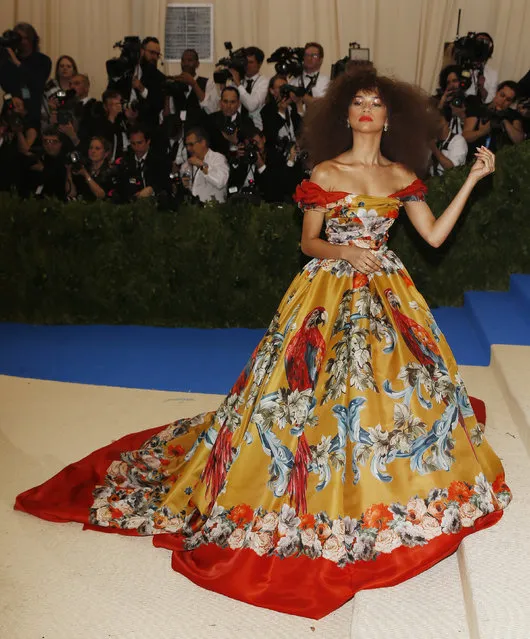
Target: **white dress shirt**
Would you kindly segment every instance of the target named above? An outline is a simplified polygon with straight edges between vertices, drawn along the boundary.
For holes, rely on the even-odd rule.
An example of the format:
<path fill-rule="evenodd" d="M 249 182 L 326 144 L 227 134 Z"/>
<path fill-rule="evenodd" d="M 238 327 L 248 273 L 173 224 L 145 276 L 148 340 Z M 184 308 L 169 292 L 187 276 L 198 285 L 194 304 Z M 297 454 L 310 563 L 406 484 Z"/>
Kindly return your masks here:
<path fill-rule="evenodd" d="M 129 99 L 131 102 L 137 100 L 138 100 L 138 95 L 145 99 L 147 98 L 148 94 L 148 90 L 145 86 L 141 93 L 132 87 L 131 86 L 131 91 Z M 143 72 L 140 64 L 136 64 L 135 72 L 133 77 L 137 77 L 140 82 L 143 74 Z"/>
<path fill-rule="evenodd" d="M 214 199 L 220 202 L 225 202 L 229 175 L 229 168 L 227 160 L 224 155 L 209 149 L 205 156 L 204 161 L 208 166 L 208 174 L 204 173 L 200 168 L 192 165 L 187 161 L 181 166 L 181 172 L 188 172 L 190 176 L 191 188 L 191 193 L 199 198 L 202 203 Z"/>
<path fill-rule="evenodd" d="M 270 78 L 257 74 L 251 78 L 245 77 L 238 88 L 242 105 L 246 108 L 255 126 L 261 130 L 263 129 L 261 114 L 260 112 L 265 104 L 268 93 L 269 79 Z M 251 92 L 248 92 L 246 88 L 248 80 L 252 82 Z"/>
<path fill-rule="evenodd" d="M 491 102 L 495 96 L 498 83 L 498 74 L 497 70 L 490 68 L 487 62 L 483 69 L 484 81 L 484 87 L 487 92 L 485 103 Z M 477 95 L 477 86 L 478 70 L 473 70 L 471 73 L 472 81 L 471 85 L 466 92 L 466 95 Z"/>
<path fill-rule="evenodd" d="M 204 100 L 200 104 L 201 108 L 207 113 L 209 114 L 219 110 L 220 94 L 219 86 L 216 84 L 212 78 L 209 78 L 206 87 L 205 92 L 205 96 Z"/>
<path fill-rule="evenodd" d="M 455 167 L 465 164 L 468 150 L 468 146 L 466 141 L 462 135 L 458 134 L 454 135 L 451 132 L 441 146 L 441 153 L 450 160 L 452 161 Z M 432 166 L 430 171 L 431 175 L 443 175 L 445 168 L 438 162 L 436 166 Z"/>
<path fill-rule="evenodd" d="M 307 88 L 312 81 L 312 77 L 316 77 L 316 82 L 313 80 L 312 96 L 316 98 L 323 97 L 325 93 L 330 81 L 329 77 L 319 72 L 316 72 L 309 74 L 304 71 L 302 75 L 297 78 L 293 78 L 290 83 L 302 87 Z"/>

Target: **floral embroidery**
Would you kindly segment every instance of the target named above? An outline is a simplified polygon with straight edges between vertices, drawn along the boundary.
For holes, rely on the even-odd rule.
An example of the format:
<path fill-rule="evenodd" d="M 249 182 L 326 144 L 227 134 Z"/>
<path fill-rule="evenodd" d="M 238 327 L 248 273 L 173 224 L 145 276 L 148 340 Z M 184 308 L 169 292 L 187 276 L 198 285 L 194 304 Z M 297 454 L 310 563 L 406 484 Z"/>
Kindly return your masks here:
<path fill-rule="evenodd" d="M 190 550 L 211 542 L 230 549 L 250 548 L 260 556 L 275 555 L 281 558 L 293 556 L 306 555 L 312 558 L 322 557 L 342 566 L 356 562 L 373 560 L 381 553 L 390 553 L 401 546 L 413 547 L 425 545 L 438 536 L 460 533 L 461 529 L 473 527 L 477 519 L 506 505 L 511 497 L 503 476 L 499 476 L 491 486 L 481 473 L 473 485 L 460 481 L 452 482 L 447 489 L 432 489 L 426 499 L 415 496 L 405 504 L 395 503 L 388 505 L 382 503 L 371 505 L 357 520 L 346 516 L 332 520 L 323 512 L 298 516 L 294 509 L 285 503 L 279 512 L 266 512 L 261 507 L 254 511 L 246 503 L 227 510 L 216 504 L 204 527 L 185 540 L 185 547 Z"/>

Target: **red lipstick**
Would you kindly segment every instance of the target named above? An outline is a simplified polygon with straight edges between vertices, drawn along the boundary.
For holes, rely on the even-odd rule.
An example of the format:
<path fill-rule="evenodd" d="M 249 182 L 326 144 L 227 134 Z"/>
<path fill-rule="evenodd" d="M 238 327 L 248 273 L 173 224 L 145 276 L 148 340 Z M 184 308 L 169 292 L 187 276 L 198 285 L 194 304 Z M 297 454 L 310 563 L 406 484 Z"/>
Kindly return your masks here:
<path fill-rule="evenodd" d="M 373 118 L 367 115 L 364 115 L 359 118 L 360 123 L 361 122 L 366 121 L 372 122 L 373 120 Z"/>

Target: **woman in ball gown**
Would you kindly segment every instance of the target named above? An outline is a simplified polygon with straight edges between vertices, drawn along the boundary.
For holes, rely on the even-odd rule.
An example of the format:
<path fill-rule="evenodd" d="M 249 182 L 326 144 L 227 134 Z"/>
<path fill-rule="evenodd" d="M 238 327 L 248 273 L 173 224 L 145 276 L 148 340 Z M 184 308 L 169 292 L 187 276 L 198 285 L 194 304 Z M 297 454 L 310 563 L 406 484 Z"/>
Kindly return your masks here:
<path fill-rule="evenodd" d="M 78 521 L 88 528 L 128 535 L 152 535 L 155 545 L 172 550 L 172 568 L 204 587 L 262 607 L 318 619 L 363 589 L 394 585 L 421 572 L 455 551 L 465 536 L 498 522 L 511 497 L 500 461 L 483 437 L 483 403 L 469 399 L 450 348 L 406 268 L 386 244 L 388 230 L 403 210 L 419 233 L 432 247 L 441 245 L 453 229 L 476 182 L 494 171 L 494 155 L 481 147 L 463 187 L 437 220 L 424 200 L 426 186 L 415 176 L 427 160 L 425 101 L 413 87 L 378 75 L 371 68 L 341 74 L 307 114 L 305 144 L 315 165 L 311 178 L 298 186 L 296 198 L 304 213 L 301 249 L 313 258 L 290 285 L 267 331 L 218 410 L 124 437 L 71 465 L 45 483 L 18 496 L 15 508 L 52 521 Z M 324 222 L 327 240 L 319 237 Z"/>

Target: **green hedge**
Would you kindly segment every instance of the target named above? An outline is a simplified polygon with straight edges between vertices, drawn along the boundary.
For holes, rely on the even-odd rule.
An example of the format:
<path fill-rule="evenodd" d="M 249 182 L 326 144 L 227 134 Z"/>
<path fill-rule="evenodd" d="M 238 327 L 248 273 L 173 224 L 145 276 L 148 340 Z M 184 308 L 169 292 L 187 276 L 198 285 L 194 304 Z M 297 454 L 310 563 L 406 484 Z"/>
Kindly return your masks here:
<path fill-rule="evenodd" d="M 177 213 L 158 210 L 152 202 L 116 206 L 106 202 L 90 204 L 76 203 L 64 204 L 49 200 L 24 200 L 0 194 L 0 320 L 36 323 L 114 323 L 209 327 L 266 327 L 283 293 L 303 262 L 299 247 L 301 215 L 294 206 L 209 205 L 205 207 L 183 206 Z M 510 272 L 530 272 L 530 144 L 526 143 L 500 152 L 495 178 L 484 180 L 476 190 L 452 236 L 440 250 L 431 249 L 417 235 L 403 215 L 390 242 L 411 272 L 417 285 L 432 306 L 461 304 L 465 289 L 507 289 Z M 430 179 L 428 201 L 436 215 L 442 212 L 465 178 L 466 168 L 450 171 L 444 179 Z"/>

